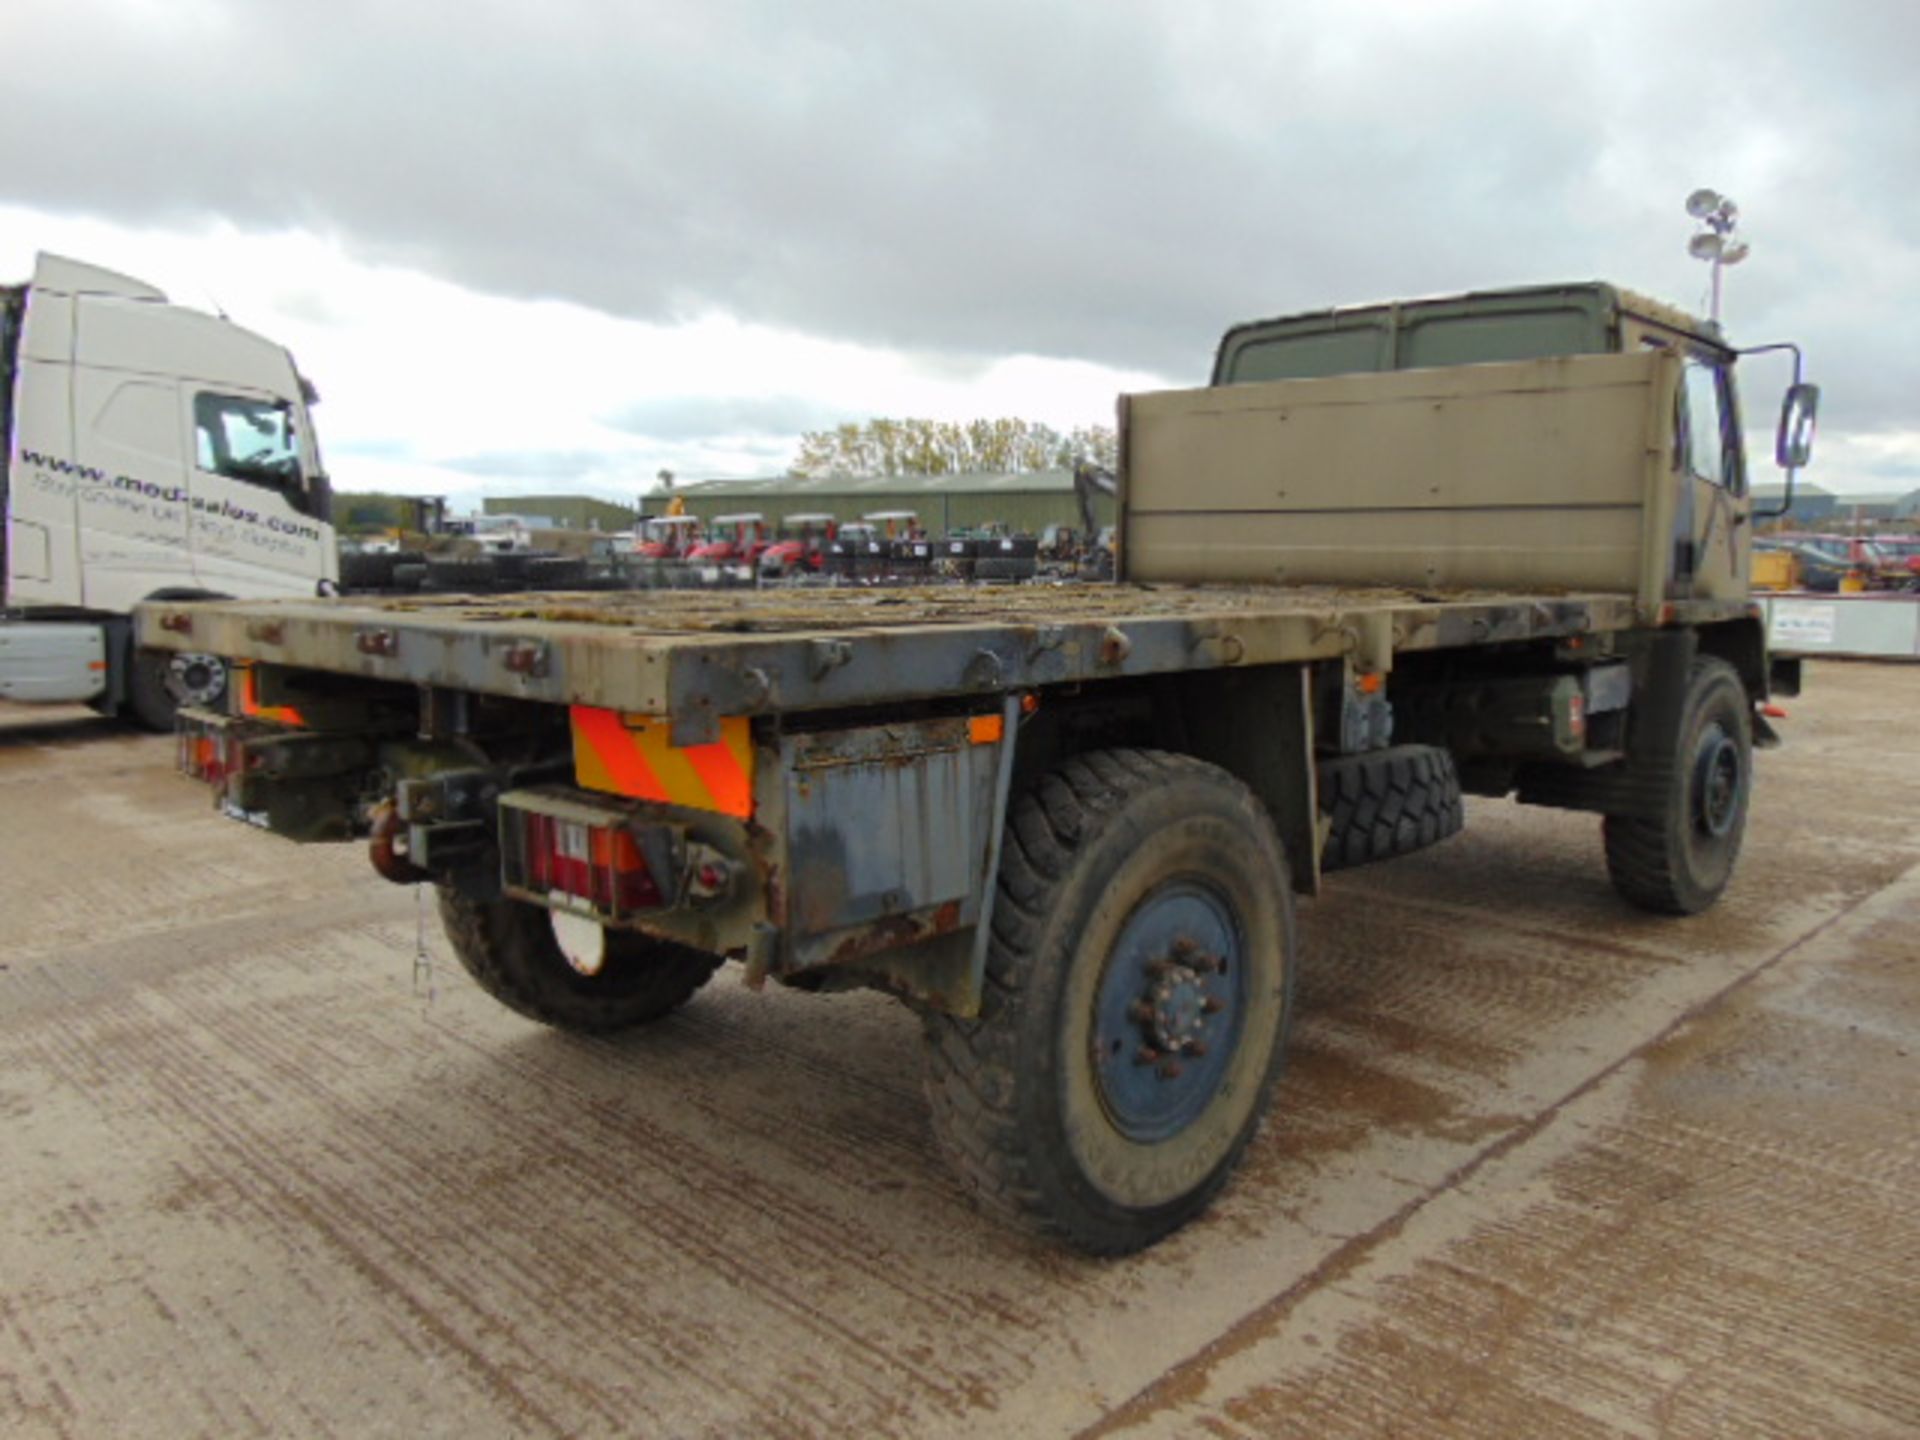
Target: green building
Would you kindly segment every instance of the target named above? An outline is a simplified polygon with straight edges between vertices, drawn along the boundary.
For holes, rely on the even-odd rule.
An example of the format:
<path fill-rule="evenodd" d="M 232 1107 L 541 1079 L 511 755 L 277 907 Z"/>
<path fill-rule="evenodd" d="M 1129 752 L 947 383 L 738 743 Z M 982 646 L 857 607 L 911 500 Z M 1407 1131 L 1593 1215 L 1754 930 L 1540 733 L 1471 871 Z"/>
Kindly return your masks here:
<path fill-rule="evenodd" d="M 632 507 L 588 496 L 572 495 L 526 495 L 484 498 L 484 514 L 522 516 L 540 527 L 585 531 L 617 532 L 632 529 L 636 514 Z"/>
<path fill-rule="evenodd" d="M 827 512 L 843 523 L 883 511 L 913 511 L 926 531 L 936 535 L 993 524 L 1036 535 L 1052 524 L 1080 525 L 1071 472 L 1063 470 L 1009 474 L 959 474 L 856 477 L 846 476 L 722 479 L 682 482 L 671 492 L 651 492 L 642 498 L 647 515 L 662 514 L 675 495 L 683 501 L 687 513 L 709 520 L 721 515 L 758 512 L 776 527 L 786 515 Z M 1094 500 L 1099 524 L 1113 524 L 1113 500 L 1103 495 Z"/>

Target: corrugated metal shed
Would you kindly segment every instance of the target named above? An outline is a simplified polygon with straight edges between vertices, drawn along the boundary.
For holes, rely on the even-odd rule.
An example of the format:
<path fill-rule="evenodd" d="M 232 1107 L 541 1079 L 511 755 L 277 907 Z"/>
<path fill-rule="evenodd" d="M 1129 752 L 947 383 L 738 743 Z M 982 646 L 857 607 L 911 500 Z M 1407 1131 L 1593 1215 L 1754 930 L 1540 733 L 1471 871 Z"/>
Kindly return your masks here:
<path fill-rule="evenodd" d="M 1063 470 L 1009 474 L 966 474 L 865 477 L 835 476 L 705 480 L 681 483 L 675 490 L 689 513 L 708 520 L 718 515 L 758 511 L 775 523 L 788 514 L 826 512 L 845 522 L 886 510 L 913 510 L 928 531 L 937 534 L 994 523 L 1037 534 L 1049 524 L 1079 525 L 1070 471 Z M 644 498 L 648 514 L 662 513 L 670 499 L 664 493 L 651 493 Z M 1102 525 L 1112 523 L 1112 500 L 1101 495 L 1095 507 Z"/>

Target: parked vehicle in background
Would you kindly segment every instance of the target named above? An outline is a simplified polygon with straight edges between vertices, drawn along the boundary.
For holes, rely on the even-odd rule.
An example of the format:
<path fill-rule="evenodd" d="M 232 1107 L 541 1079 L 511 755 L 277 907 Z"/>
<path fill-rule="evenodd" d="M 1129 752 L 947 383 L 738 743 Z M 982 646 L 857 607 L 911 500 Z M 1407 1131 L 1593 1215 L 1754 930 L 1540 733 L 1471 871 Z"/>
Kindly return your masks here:
<path fill-rule="evenodd" d="M 827 548 L 826 568 L 829 574 L 841 578 L 876 577 L 885 571 L 890 542 L 874 523 L 863 520 L 840 525 Z"/>
<path fill-rule="evenodd" d="M 780 536 L 763 551 L 759 561 L 762 578 L 779 579 L 822 573 L 826 565 L 827 551 L 837 532 L 837 523 L 834 515 L 818 512 L 789 514 L 783 518 Z"/>
<path fill-rule="evenodd" d="M 532 550 L 534 523 L 527 517 L 508 514 L 483 514 L 471 517 L 469 533 L 482 550 L 494 553 L 510 553 Z"/>
<path fill-rule="evenodd" d="M 636 531 L 635 553 L 642 558 L 654 560 L 684 559 L 702 540 L 701 522 L 692 515 L 663 515 L 643 518 Z"/>
<path fill-rule="evenodd" d="M 55 255 L 40 254 L 30 282 L 0 289 L 0 500 L 4 508 L 4 597 L 0 609 L 0 698 L 18 702 L 85 702 L 108 713 L 128 711 L 148 726 L 169 729 L 178 704 L 219 704 L 230 678 L 223 659 L 190 647 L 171 653 L 134 647 L 130 612 L 145 599 L 309 597 L 339 581 L 330 495 L 309 408 L 318 399 L 285 348 L 224 319 L 170 303 L 159 289 L 128 276 Z"/>
<path fill-rule="evenodd" d="M 1812 533 L 1782 533 L 1755 538 L 1754 546 L 1757 551 L 1785 551 L 1797 559 L 1801 586 L 1815 592 L 1863 591 L 1872 589 L 1903 588 L 1911 575 L 1905 562 L 1882 545 L 1880 538 Z"/>
<path fill-rule="evenodd" d="M 689 565 L 713 572 L 744 572 L 750 576 L 769 542 L 764 516 L 758 512 L 718 516 L 708 523 L 705 539 L 690 550 L 687 555 Z"/>
<path fill-rule="evenodd" d="M 566 1030 L 607 1032 L 654 1022 L 683 1004 L 730 958 L 749 978 L 820 992 L 870 986 L 906 1000 L 922 1018 L 933 1129 L 962 1179 L 987 1207 L 1097 1254 L 1140 1249 L 1194 1218 L 1218 1195 L 1260 1124 L 1282 1064 L 1299 962 L 1292 895 L 1318 892 L 1324 873 L 1412 853 L 1460 829 L 1462 790 L 1597 814 L 1611 883 L 1630 904 L 1673 916 L 1706 910 L 1730 883 L 1747 819 L 1755 745 L 1775 742 L 1761 703 L 1798 670 L 1772 666 L 1746 574 L 1753 515 L 1730 349 L 1718 327 L 1605 285 L 1580 283 L 1325 312 L 1236 326 L 1222 342 L 1212 388 L 1122 397 L 1116 584 L 760 591 L 658 610 L 627 596 L 547 615 L 520 599 L 453 616 L 392 601 L 151 606 L 141 615 L 143 641 L 210 646 L 253 667 L 240 704 L 183 716 L 181 759 L 231 815 L 298 840 L 369 834 L 371 862 L 387 880 L 435 884 L 449 944 L 481 988 L 521 1014 Z M 1807 459 L 1817 392 L 1795 374 L 1774 447 L 1789 472 Z"/>
<path fill-rule="evenodd" d="M 1877 534 L 1872 537 L 1872 544 L 1882 560 L 1881 573 L 1897 584 L 1903 581 L 1905 588 L 1920 588 L 1920 536 L 1900 534 Z"/>

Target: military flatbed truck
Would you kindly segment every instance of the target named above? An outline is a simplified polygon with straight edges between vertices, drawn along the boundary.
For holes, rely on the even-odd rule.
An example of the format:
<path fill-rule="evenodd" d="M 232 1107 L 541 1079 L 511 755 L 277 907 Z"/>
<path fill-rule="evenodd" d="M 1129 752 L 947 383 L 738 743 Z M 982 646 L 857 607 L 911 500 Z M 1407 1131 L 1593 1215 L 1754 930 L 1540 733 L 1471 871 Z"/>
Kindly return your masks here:
<path fill-rule="evenodd" d="M 1096 1254 L 1136 1250 L 1187 1222 L 1219 1192 L 1261 1121 L 1282 1063 L 1298 959 L 1291 897 L 1316 892 L 1327 872 L 1432 845 L 1460 828 L 1462 790 L 1599 813 L 1611 880 L 1630 903 L 1679 916 L 1709 907 L 1727 886 L 1741 842 L 1772 668 L 1746 583 L 1750 506 L 1730 350 L 1713 328 L 1605 285 L 1584 284 L 1345 310 L 1236 327 L 1222 343 L 1212 386 L 1122 399 L 1117 580 L 1107 584 L 150 605 L 140 618 L 142 643 L 230 656 L 240 668 L 229 707 L 182 717 L 179 757 L 228 814 L 300 841 L 366 836 L 375 870 L 397 883 L 433 883 L 450 945 L 482 989 L 536 1021 L 583 1032 L 631 1027 L 668 1015 L 731 959 L 753 985 L 890 991 L 924 1016 L 933 1127 L 967 1185 L 989 1206 Z M 1784 465 L 1806 460 L 1815 394 L 1795 370 L 1776 449 Z"/>

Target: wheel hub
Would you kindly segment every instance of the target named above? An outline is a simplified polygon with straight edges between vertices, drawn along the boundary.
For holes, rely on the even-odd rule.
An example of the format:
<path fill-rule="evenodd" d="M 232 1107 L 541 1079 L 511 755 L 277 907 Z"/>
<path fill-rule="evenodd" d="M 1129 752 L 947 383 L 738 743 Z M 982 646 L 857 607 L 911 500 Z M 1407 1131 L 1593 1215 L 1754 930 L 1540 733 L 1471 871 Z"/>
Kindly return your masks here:
<path fill-rule="evenodd" d="M 1739 747 L 1720 725 L 1714 724 L 1703 734 L 1695 758 L 1693 780 L 1694 815 L 1700 829 L 1715 839 L 1724 838 L 1732 828 L 1738 808 L 1741 789 L 1742 767 Z"/>
<path fill-rule="evenodd" d="M 1190 937 L 1177 937 L 1167 953 L 1150 959 L 1144 969 L 1150 981 L 1145 994 L 1129 1011 L 1140 1026 L 1143 1043 L 1136 1059 L 1142 1064 L 1185 1055 L 1205 1055 L 1207 1018 L 1223 1008 L 1221 1000 L 1207 992 L 1207 976 L 1218 974 L 1223 967 L 1220 957 L 1203 952 Z M 1168 1067 L 1162 1064 L 1160 1072 L 1165 1079 Z"/>
<path fill-rule="evenodd" d="M 226 688 L 227 670 L 224 661 L 214 655 L 188 652 L 174 655 L 168 665 L 168 687 L 177 703 L 204 706 L 210 705 L 219 700 Z"/>
<path fill-rule="evenodd" d="M 1093 1042 L 1096 1081 L 1104 1107 L 1117 1128 L 1135 1141 L 1154 1142 L 1178 1133 L 1207 1107 L 1226 1074 L 1238 1037 L 1243 980 L 1239 967 L 1240 930 L 1227 903 L 1205 887 L 1181 884 L 1169 888 L 1141 905 L 1115 945 L 1099 992 Z"/>

